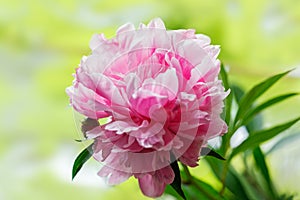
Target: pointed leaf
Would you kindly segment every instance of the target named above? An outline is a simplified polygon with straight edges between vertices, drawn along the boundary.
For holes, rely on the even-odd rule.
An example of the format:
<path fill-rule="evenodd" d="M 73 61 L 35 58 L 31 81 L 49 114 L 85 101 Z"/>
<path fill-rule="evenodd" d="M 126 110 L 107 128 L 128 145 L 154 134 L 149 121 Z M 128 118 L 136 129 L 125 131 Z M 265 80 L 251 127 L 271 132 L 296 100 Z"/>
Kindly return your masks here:
<path fill-rule="evenodd" d="M 226 123 L 229 124 L 231 120 L 231 112 L 232 98 L 232 94 L 230 91 L 230 93 L 225 100 L 225 103 L 223 115 L 225 115 L 224 118 Z M 221 64 L 220 74 L 225 90 L 230 90 L 230 85 L 228 80 L 228 76 L 223 64 Z"/>
<path fill-rule="evenodd" d="M 213 199 L 217 200 L 221 200 L 225 199 L 225 198 L 221 196 L 219 192 L 215 190 L 212 186 L 200 180 L 195 178 L 195 183 L 201 187 L 202 189 L 202 193 L 204 193 L 208 196 L 209 194 L 212 198 Z"/>
<path fill-rule="evenodd" d="M 276 75 L 269 78 L 255 86 L 248 92 L 243 96 L 240 102 L 240 105 L 236 116 L 235 121 L 236 122 L 243 118 L 246 111 L 250 108 L 254 101 L 264 93 L 273 85 L 280 79 L 291 71 L 290 69 L 289 71 L 279 74 Z"/>
<path fill-rule="evenodd" d="M 92 148 L 93 144 L 90 144 L 87 148 L 82 151 L 77 157 L 74 162 L 72 172 L 72 180 L 73 180 L 84 164 L 88 159 L 92 156 L 93 152 Z"/>
<path fill-rule="evenodd" d="M 262 125 L 263 125 L 262 116 L 260 115 L 256 115 L 254 118 L 250 119 L 249 120 L 247 124 L 246 123 L 246 128 L 249 133 L 250 133 L 257 130 L 261 129 Z M 241 100 L 245 93 L 243 89 L 237 85 L 233 85 L 232 88 L 235 99 L 237 103 L 238 104 L 239 104 Z M 237 123 L 239 124 L 235 124 L 235 131 L 243 125 L 242 123 Z M 254 105 L 255 104 L 252 104 L 250 110 L 253 109 Z M 245 120 L 247 118 L 245 117 L 241 120 Z"/>
<path fill-rule="evenodd" d="M 236 129 L 237 131 L 238 127 L 234 127 L 235 125 L 231 120 L 230 123 L 227 123 L 227 120 L 226 122 L 228 125 L 228 133 L 223 135 L 222 138 L 222 142 L 221 146 L 220 151 L 222 154 L 226 154 L 226 152 L 228 149 L 230 145 L 230 140 Z M 230 107 L 234 100 L 236 101 L 234 102 L 240 102 L 241 97 L 243 96 L 245 92 L 244 91 L 242 88 L 235 84 L 232 84 L 231 87 L 231 94 L 230 92 L 231 98 L 231 102 Z M 228 105 L 225 105 L 225 109 L 228 109 L 227 106 Z M 229 112 L 229 115 L 231 115 L 231 112 Z M 231 107 L 228 108 L 231 110 Z M 226 98 L 225 101 L 227 100 Z"/>
<path fill-rule="evenodd" d="M 234 84 L 231 86 L 232 92 L 233 90 L 234 97 L 237 103 L 240 103 L 240 101 L 245 94 L 244 88 L 243 90 L 239 85 Z"/>
<path fill-rule="evenodd" d="M 246 113 L 244 118 L 242 120 L 242 125 L 244 125 L 248 123 L 252 120 L 254 116 L 262 111 L 267 108 L 275 104 L 287 99 L 296 95 L 298 95 L 298 93 L 290 93 L 282 95 L 281 95 L 268 100 L 261 104 L 255 107 Z"/>
<path fill-rule="evenodd" d="M 246 199 L 252 199 L 254 200 L 263 199 L 263 195 L 262 197 L 261 194 L 259 194 L 255 187 L 256 185 L 251 182 L 248 177 L 243 174 L 244 175 L 239 174 L 234 168 L 230 166 L 229 169 L 230 173 L 232 173 L 239 181 L 246 194 L 248 198 Z"/>
<path fill-rule="evenodd" d="M 182 198 L 171 185 L 167 185 L 164 192 L 166 194 L 168 194 L 174 197 L 176 198 L 174 199 L 182 199 Z"/>
<path fill-rule="evenodd" d="M 187 199 L 206 199 L 221 200 L 225 200 L 226 198 L 220 195 L 221 194 L 217 191 L 210 185 L 194 177 L 193 178 L 193 183 L 189 183 L 183 184 L 183 187 L 186 192 Z M 183 172 L 183 176 L 184 180 L 186 178 L 186 174 L 184 173 Z"/>
<path fill-rule="evenodd" d="M 181 186 L 181 179 L 180 172 L 178 164 L 179 163 L 175 160 L 172 164 L 171 162 L 171 166 L 174 172 L 175 176 L 174 181 L 170 184 L 175 191 L 185 200 L 186 200 L 186 198 Z"/>
<path fill-rule="evenodd" d="M 236 199 L 249 199 L 246 193 L 244 188 L 243 188 L 241 183 L 237 176 L 232 172 L 232 168 L 230 166 L 225 180 L 225 186 L 235 195 Z M 224 163 L 219 160 L 213 159 L 211 157 L 207 157 L 205 160 L 207 161 L 211 168 L 214 173 L 219 180 L 222 181 L 223 171 L 223 165 Z"/>
<path fill-rule="evenodd" d="M 214 157 L 221 160 L 225 160 L 226 159 L 219 154 L 213 150 L 207 147 L 203 147 L 201 150 L 201 156 L 205 156 L 205 155 Z"/>
<path fill-rule="evenodd" d="M 224 108 L 224 110 L 221 117 L 228 125 L 228 129 L 230 130 L 232 125 L 231 112 L 232 108 L 231 110 L 233 99 L 233 94 L 231 90 L 229 94 L 224 101 L 225 105 Z M 228 76 L 223 64 L 221 64 L 220 74 L 225 90 L 230 90 L 230 84 L 228 80 Z M 220 151 L 224 154 L 227 150 L 230 138 L 230 135 L 228 134 L 224 134 L 222 138 L 222 143 Z"/>
<path fill-rule="evenodd" d="M 270 192 L 270 195 L 271 193 L 273 199 L 277 199 L 276 196 L 276 195 L 269 172 L 265 158 L 265 156 L 260 147 L 256 147 L 253 151 L 253 155 L 255 162 L 256 166 L 257 166 L 263 176 Z"/>
<path fill-rule="evenodd" d="M 261 147 L 258 147 L 253 150 L 253 154 L 256 165 L 261 171 L 266 181 L 270 182 L 270 177 L 267 165 L 265 159 L 264 155 L 261 149 L 259 148 Z"/>
<path fill-rule="evenodd" d="M 248 149 L 254 148 L 256 147 L 263 142 L 264 142 L 272 138 L 290 127 L 298 121 L 300 120 L 300 117 L 285 123 L 269 129 L 260 131 L 251 135 L 243 142 L 237 147 L 234 149 L 233 150 L 228 160 L 229 160 L 233 157 L 239 153 Z"/>
<path fill-rule="evenodd" d="M 225 68 L 222 62 L 221 65 L 220 70 L 220 74 L 225 90 L 231 89 L 230 88 L 228 78 L 228 76 Z"/>
<path fill-rule="evenodd" d="M 82 142 L 86 140 L 79 139 L 75 139 L 76 142 Z"/>
<path fill-rule="evenodd" d="M 262 115 L 255 115 L 255 117 L 250 119 L 249 120 L 247 123 L 245 123 L 247 131 L 251 134 L 254 131 L 259 130 L 261 129 L 263 124 L 263 120 Z M 232 88 L 234 95 L 235 98 L 237 103 L 239 104 L 241 100 L 245 93 L 243 89 L 237 85 L 233 85 Z M 235 124 L 235 130 L 236 130 L 245 124 L 239 123 L 237 124 Z M 252 103 L 250 110 L 253 109 L 254 105 Z M 242 120 L 248 119 L 245 117 Z"/>

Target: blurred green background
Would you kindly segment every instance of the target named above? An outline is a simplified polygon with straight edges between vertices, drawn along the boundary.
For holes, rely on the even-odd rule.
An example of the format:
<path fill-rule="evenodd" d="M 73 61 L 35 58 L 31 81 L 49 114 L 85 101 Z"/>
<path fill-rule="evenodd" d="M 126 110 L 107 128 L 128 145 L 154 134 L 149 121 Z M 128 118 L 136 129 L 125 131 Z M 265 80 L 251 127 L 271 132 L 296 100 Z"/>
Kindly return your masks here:
<path fill-rule="evenodd" d="M 107 37 L 112 37 L 119 26 L 129 21 L 137 25 L 141 22 L 148 23 L 153 17 L 161 17 L 165 22 L 168 29 L 193 28 L 199 33 L 208 34 L 212 39 L 212 43 L 222 45 L 220 59 L 230 67 L 230 78 L 246 89 L 269 76 L 300 65 L 300 1 L 294 0 L 206 0 L 165 1 L 153 0 L 132 0 L 122 1 L 94 0 L 88 1 L 30 0 L 24 1 L 12 0 L 8 1 L 0 0 L 0 7 L 0 125 L 0 199 L 7 200 L 30 199 L 99 199 L 103 200 L 114 199 L 146 199 L 139 190 L 136 180 L 132 179 L 116 187 L 109 187 L 96 174 L 101 165 L 90 160 L 72 183 L 71 178 L 71 170 L 73 161 L 84 145 L 73 141 L 81 137 L 77 127 L 80 116 L 76 115 L 68 105 L 69 101 L 64 89 L 71 84 L 73 79 L 72 74 L 80 61 L 81 57 L 90 53 L 88 45 L 92 34 L 104 32 Z M 276 148 L 267 158 L 275 184 L 279 191 L 293 193 L 300 192 L 298 180 L 300 179 L 299 132 L 299 123 L 286 133 L 295 136 Z M 300 98 L 296 97 L 264 112 L 265 126 L 285 121 L 300 114 Z M 300 75 L 299 68 L 272 88 L 265 97 L 290 91 L 300 91 Z M 192 172 L 210 183 L 215 182 L 205 162 L 200 162 L 200 166 Z M 268 149 L 271 140 L 263 149 Z M 172 199 L 165 196 L 160 199 Z M 274 139 L 280 140 L 281 136 Z"/>

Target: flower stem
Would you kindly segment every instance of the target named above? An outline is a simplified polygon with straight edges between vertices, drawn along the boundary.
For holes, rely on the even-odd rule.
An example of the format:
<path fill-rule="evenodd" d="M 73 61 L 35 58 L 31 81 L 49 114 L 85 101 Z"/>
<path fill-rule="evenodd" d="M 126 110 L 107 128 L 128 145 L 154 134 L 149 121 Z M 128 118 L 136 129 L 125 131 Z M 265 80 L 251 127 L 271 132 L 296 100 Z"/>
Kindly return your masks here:
<path fill-rule="evenodd" d="M 228 170 L 228 164 L 226 160 L 225 162 L 227 163 L 224 163 L 222 177 L 221 176 L 222 187 L 220 193 L 220 195 L 223 195 L 225 191 L 226 184 L 225 183 Z"/>
<path fill-rule="evenodd" d="M 230 150 L 231 152 L 230 144 L 230 140 L 232 136 L 237 130 L 241 125 L 239 124 L 235 125 L 231 123 L 229 126 L 228 132 L 227 135 L 227 139 L 225 143 L 224 144 L 224 153 L 226 160 L 223 165 L 223 169 L 221 177 L 222 189 L 221 187 L 220 195 L 223 195 L 225 191 L 226 184 L 225 183 L 228 171 L 229 165 L 229 163 L 231 159 L 230 154 L 231 154 Z M 229 161 L 228 159 L 229 157 Z"/>
<path fill-rule="evenodd" d="M 191 184 L 198 190 L 211 200 L 218 200 L 208 192 L 206 191 L 196 182 L 194 178 L 191 174 L 187 166 L 183 164 L 182 165 L 183 169 L 187 177 L 187 182 Z"/>

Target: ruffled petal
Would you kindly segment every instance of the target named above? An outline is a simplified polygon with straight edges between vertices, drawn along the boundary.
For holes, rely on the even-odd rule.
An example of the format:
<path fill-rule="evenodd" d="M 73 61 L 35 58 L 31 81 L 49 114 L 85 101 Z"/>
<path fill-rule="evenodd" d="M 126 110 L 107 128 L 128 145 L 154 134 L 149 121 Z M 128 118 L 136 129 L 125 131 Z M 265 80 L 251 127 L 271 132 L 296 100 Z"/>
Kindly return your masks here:
<path fill-rule="evenodd" d="M 88 117 L 93 119 L 97 119 L 110 116 L 109 115 L 108 111 L 109 109 L 108 105 L 108 101 L 104 98 L 98 95 L 93 91 L 88 88 L 84 87 L 81 83 L 78 83 L 76 87 L 71 86 L 66 89 L 67 94 L 71 97 L 70 98 L 71 103 L 75 110 L 76 110 L 80 113 Z"/>

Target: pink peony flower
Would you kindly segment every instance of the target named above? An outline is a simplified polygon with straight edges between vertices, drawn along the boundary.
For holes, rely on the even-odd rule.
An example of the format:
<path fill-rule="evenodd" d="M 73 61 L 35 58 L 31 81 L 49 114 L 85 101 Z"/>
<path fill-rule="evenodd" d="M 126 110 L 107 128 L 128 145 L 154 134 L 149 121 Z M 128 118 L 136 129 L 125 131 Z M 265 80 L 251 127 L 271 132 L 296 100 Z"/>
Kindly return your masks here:
<path fill-rule="evenodd" d="M 209 37 L 199 34 L 195 34 L 195 30 L 175 30 L 167 31 L 162 19 L 154 19 L 147 25 L 141 24 L 137 30 L 131 23 L 122 26 L 118 29 L 115 37 L 107 40 L 103 34 L 94 35 L 90 43 L 91 55 L 83 57 L 79 67 L 76 71 L 73 86 L 67 88 L 67 93 L 70 97 L 71 104 L 76 111 L 91 119 L 108 118 L 107 123 L 103 125 L 94 125 L 92 129 L 85 132 L 85 136 L 89 139 L 94 139 L 93 156 L 97 161 L 105 163 L 97 175 L 107 178 L 109 184 L 118 184 L 133 176 L 138 179 L 139 185 L 143 193 L 151 198 L 161 196 L 167 184 L 171 184 L 174 179 L 174 173 L 170 165 L 173 161 L 171 157 L 191 167 L 197 166 L 201 149 L 209 139 L 221 135 L 227 131 L 227 126 L 220 117 L 223 106 L 223 100 L 227 95 L 218 76 L 220 68 L 220 62 L 217 58 L 219 51 L 219 47 L 210 45 Z"/>

